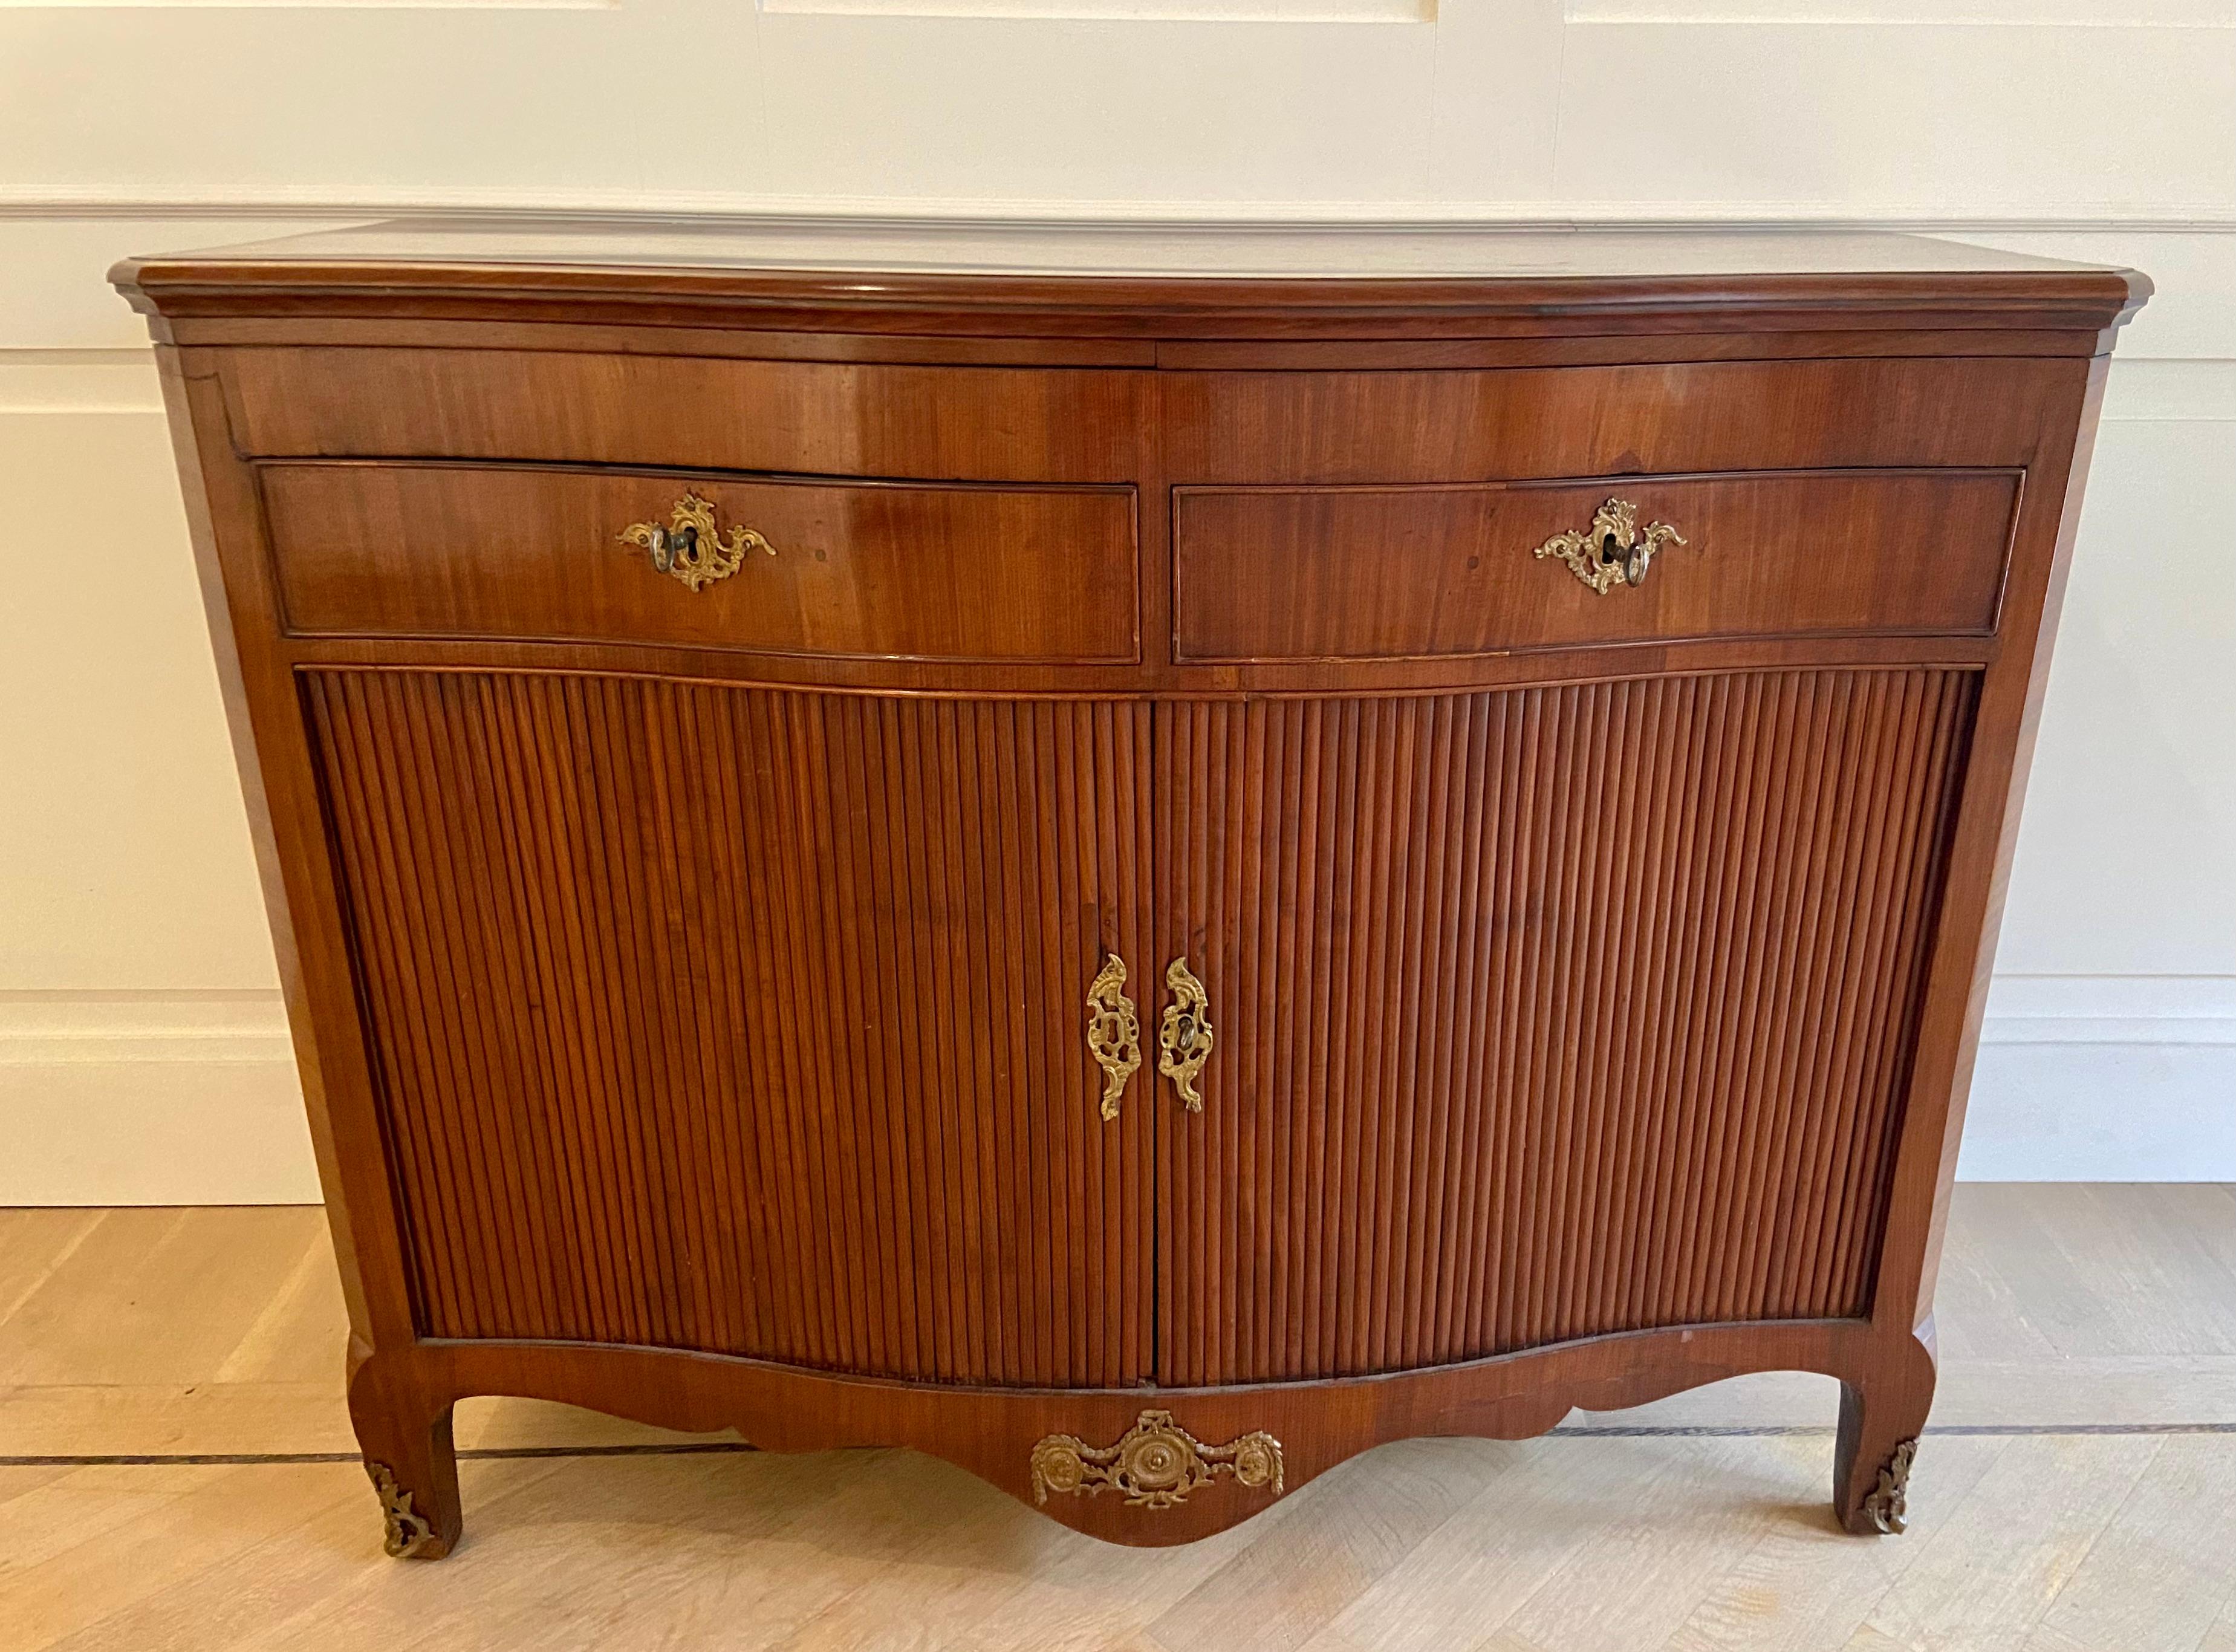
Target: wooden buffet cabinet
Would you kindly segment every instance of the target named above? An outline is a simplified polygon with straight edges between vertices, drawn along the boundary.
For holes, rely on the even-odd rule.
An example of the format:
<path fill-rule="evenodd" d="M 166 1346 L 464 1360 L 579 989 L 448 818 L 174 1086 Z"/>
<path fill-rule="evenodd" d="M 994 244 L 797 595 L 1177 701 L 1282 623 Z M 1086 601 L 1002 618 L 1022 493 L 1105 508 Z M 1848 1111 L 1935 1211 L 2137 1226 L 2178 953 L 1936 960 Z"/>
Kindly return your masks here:
<path fill-rule="evenodd" d="M 1743 1372 L 1799 1368 L 1843 1385 L 1832 1500 L 1850 1530 L 1892 1530 L 1934 1384 L 1930 1288 L 2025 760 L 2112 333 L 2148 290 L 2140 277 L 1893 236 L 858 231 L 392 225 L 120 267 L 155 332 L 352 1317 L 349 1401 L 395 1554 L 444 1554 L 461 1527 L 449 1418 L 464 1395 L 536 1395 L 786 1450 L 901 1443 L 945 1456 L 1073 1527 L 1127 1543 L 1182 1542 L 1242 1520 L 1357 1451 L 1411 1434 L 1521 1435 Z"/>

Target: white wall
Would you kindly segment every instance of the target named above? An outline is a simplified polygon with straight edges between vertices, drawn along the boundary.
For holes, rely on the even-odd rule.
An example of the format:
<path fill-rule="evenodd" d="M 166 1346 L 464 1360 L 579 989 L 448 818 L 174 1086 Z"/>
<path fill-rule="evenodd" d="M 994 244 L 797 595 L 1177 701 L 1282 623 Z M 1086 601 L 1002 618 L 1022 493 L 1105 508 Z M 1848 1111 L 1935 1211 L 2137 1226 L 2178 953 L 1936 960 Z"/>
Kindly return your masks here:
<path fill-rule="evenodd" d="M 2145 268 L 2160 285 L 2115 365 L 2022 839 L 1963 1169 L 1974 1176 L 2236 1178 L 2236 0 L 492 0 L 488 3 L 0 3 L 0 1201 L 308 1199 L 316 1195 L 159 412 L 139 325 L 101 281 L 110 259 L 408 210 L 568 208 L 980 215 L 1789 221 L 1886 224 Z"/>

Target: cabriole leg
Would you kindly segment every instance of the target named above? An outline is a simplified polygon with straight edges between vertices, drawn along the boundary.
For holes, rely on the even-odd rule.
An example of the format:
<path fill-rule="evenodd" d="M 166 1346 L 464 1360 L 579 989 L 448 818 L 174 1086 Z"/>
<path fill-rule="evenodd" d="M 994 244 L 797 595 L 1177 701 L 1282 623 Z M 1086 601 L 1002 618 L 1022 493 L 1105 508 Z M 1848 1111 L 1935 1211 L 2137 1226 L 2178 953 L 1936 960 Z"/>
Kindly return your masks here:
<path fill-rule="evenodd" d="M 437 1559 L 448 1555 L 461 1533 L 462 1517 L 450 1403 L 434 1406 L 382 1368 L 386 1362 L 371 1359 L 357 1365 L 348 1392 L 353 1425 L 383 1514 L 385 1552 L 401 1558 Z"/>
<path fill-rule="evenodd" d="M 1859 1535 L 1895 1534 L 1905 1530 L 1907 1484 L 1932 1400 L 1936 1372 L 1930 1346 L 1924 1339 L 1905 1339 L 1905 1351 L 1882 1371 L 1843 1382 L 1833 1487 L 1835 1514 L 1847 1531 Z"/>

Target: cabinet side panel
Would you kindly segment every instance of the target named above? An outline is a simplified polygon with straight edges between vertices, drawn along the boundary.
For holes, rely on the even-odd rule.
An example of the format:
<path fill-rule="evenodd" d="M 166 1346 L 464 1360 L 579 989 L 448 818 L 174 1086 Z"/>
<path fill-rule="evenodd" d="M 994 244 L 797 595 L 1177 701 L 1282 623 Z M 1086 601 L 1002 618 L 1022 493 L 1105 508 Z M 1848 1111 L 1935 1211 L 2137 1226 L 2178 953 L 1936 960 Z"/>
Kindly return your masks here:
<path fill-rule="evenodd" d="M 1108 702 L 976 702 L 783 693 L 605 676 L 336 669 L 306 673 L 306 695 L 326 783 L 426 1335 L 635 1344 L 755 1356 L 830 1370 L 1000 1385 L 1112 1385 L 1147 1372 L 1146 1120 L 1138 1108 L 1106 1124 L 1083 1034 L 1086 989 L 1106 951 L 1136 952 L 1140 787 L 1149 729 L 1146 708 Z"/>
<path fill-rule="evenodd" d="M 1940 668 L 1733 673 L 1460 695 L 1203 703 L 1161 709 L 1169 950 L 1186 953 L 1208 988 L 1217 1037 L 1200 1112 L 1172 1118 L 1161 1375 L 1176 1385 L 1325 1377 L 1431 1366 L 1609 1332 L 1699 1322 L 1860 1316 L 1869 1301 L 1929 938 L 1976 675 Z"/>

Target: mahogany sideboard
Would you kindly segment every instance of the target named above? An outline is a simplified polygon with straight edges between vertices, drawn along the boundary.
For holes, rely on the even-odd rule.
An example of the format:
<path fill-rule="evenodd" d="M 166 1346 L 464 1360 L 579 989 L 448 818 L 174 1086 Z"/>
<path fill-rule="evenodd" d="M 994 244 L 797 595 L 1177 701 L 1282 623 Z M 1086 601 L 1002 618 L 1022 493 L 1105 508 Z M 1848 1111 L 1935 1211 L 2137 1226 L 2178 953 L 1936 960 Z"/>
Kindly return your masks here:
<path fill-rule="evenodd" d="M 2149 290 L 2140 276 L 1890 235 L 606 227 L 398 224 L 121 266 L 113 277 L 154 329 L 349 1306 L 349 1403 L 395 1555 L 441 1556 L 460 1534 L 450 1408 L 469 1394 L 541 1396 L 785 1451 L 899 1443 L 947 1457 L 1069 1526 L 1131 1544 L 1184 1542 L 1246 1518 L 1357 1451 L 1407 1435 L 1521 1436 L 1744 1372 L 1802 1369 L 1841 1384 L 1832 1504 L 1851 1531 L 1894 1531 L 1935 1381 L 1930 1293 L 2022 778 L 2112 335 Z"/>

